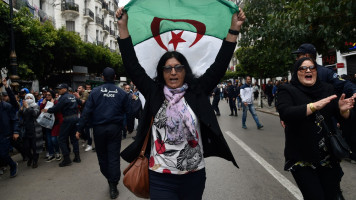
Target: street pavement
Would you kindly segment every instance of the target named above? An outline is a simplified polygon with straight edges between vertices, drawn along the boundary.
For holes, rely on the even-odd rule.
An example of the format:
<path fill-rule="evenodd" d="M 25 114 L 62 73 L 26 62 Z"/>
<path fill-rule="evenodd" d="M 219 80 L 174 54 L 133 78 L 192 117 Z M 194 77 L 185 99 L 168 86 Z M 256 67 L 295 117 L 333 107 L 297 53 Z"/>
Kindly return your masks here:
<path fill-rule="evenodd" d="M 242 199 L 253 200 L 285 200 L 302 199 L 294 181 L 290 173 L 283 170 L 284 158 L 283 154 L 284 146 L 284 134 L 279 122 L 279 117 L 274 108 L 265 107 L 257 109 L 258 117 L 265 128 L 258 130 L 249 112 L 247 120 L 247 129 L 241 129 L 241 123 L 242 111 L 238 111 L 238 116 L 228 116 L 230 112 L 226 101 L 220 101 L 219 107 L 221 111 L 221 115 L 218 120 L 223 133 L 240 168 L 238 169 L 229 162 L 220 158 L 212 157 L 206 159 L 207 182 L 203 197 L 204 200 L 215 200 L 219 199 L 232 200 Z M 109 199 L 108 184 L 100 172 L 95 152 L 87 152 L 81 151 L 82 163 L 73 163 L 70 167 L 59 168 L 57 160 L 47 164 L 43 158 L 44 154 L 42 154 L 37 169 L 28 168 L 19 155 L 14 155 L 13 159 L 19 163 L 19 175 L 15 178 L 10 179 L 8 170 L 0 178 L 0 200 L 46 200 L 50 199 L 79 200 L 104 200 Z M 345 175 L 340 183 L 346 200 L 356 200 L 356 165 L 343 161 L 342 165 Z M 138 199 L 124 187 L 121 180 L 119 184 L 120 195 L 118 199 L 127 200 Z M 134 133 L 122 141 L 122 149 L 132 142 Z M 121 166 L 123 170 L 129 164 L 122 160 Z"/>

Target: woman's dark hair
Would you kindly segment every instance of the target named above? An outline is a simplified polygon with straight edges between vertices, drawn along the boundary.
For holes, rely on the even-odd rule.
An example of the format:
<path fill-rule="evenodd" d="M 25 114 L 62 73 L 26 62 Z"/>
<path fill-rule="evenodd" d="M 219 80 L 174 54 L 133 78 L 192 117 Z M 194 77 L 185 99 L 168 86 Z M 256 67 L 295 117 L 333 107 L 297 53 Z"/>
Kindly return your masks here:
<path fill-rule="evenodd" d="M 53 99 L 55 98 L 55 92 L 52 90 L 47 91 L 50 93 Z"/>
<path fill-rule="evenodd" d="M 185 78 L 184 83 L 191 84 L 194 78 L 195 78 L 193 74 L 189 64 L 187 60 L 184 56 L 184 55 L 176 51 L 169 51 L 162 55 L 162 56 L 159 61 L 157 66 L 156 71 L 157 76 L 154 79 L 154 80 L 163 85 L 165 85 L 165 81 L 163 75 L 163 67 L 168 59 L 173 58 L 177 59 L 183 66 L 184 64 L 185 74 Z"/>

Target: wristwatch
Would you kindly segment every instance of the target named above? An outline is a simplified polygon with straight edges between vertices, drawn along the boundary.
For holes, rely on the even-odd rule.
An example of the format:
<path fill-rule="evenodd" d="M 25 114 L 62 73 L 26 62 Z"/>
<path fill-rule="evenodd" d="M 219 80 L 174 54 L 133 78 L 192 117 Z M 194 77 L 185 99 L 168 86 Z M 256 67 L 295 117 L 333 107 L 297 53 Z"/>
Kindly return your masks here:
<path fill-rule="evenodd" d="M 239 35 L 239 31 L 230 29 L 229 30 L 228 32 L 233 35 Z"/>

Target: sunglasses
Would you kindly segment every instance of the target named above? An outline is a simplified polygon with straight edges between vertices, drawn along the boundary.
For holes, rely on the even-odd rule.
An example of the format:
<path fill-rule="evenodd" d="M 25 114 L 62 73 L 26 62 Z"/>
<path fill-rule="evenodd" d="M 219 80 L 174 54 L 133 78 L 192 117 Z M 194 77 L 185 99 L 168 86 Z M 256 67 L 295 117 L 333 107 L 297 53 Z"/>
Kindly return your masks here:
<path fill-rule="evenodd" d="M 163 72 L 167 73 L 171 73 L 172 69 L 175 68 L 173 69 L 177 72 L 182 72 L 184 68 L 184 65 L 177 65 L 173 67 L 171 66 L 163 66 Z"/>
<path fill-rule="evenodd" d="M 316 71 L 316 66 L 312 65 L 314 66 L 301 66 L 297 69 L 299 70 L 297 71 L 306 72 L 308 68 L 310 71 Z"/>

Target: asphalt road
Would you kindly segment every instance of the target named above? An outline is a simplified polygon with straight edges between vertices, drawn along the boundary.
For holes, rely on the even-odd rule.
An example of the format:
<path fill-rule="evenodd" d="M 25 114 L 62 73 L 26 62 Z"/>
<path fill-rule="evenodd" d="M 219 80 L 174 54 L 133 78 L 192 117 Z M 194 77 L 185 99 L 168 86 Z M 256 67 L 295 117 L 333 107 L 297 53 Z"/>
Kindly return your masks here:
<path fill-rule="evenodd" d="M 261 122 L 265 127 L 261 130 L 257 130 L 256 125 L 248 113 L 247 125 L 248 129 L 241 129 L 241 122 L 242 112 L 238 111 L 239 117 L 231 117 L 226 102 L 221 101 L 219 105 L 222 114 L 218 119 L 225 137 L 240 168 L 236 168 L 231 163 L 219 158 L 206 158 L 207 180 L 203 200 L 215 200 L 219 199 L 232 200 L 242 199 L 253 200 L 286 200 L 301 199 L 300 194 L 290 173 L 283 171 L 284 158 L 283 154 L 284 144 L 284 134 L 279 122 L 279 117 L 267 113 L 257 112 Z M 47 164 L 41 156 L 38 169 L 28 168 L 19 155 L 13 157 L 19 164 L 19 173 L 16 178 L 10 179 L 8 171 L 0 177 L 0 200 L 46 200 L 50 199 L 79 200 L 102 200 L 109 199 L 108 184 L 100 172 L 95 152 L 81 152 L 82 161 L 80 164 L 74 163 L 71 167 L 59 168 L 57 160 Z M 345 174 L 341 185 L 346 200 L 356 200 L 356 165 L 345 162 L 341 162 Z M 120 181 L 119 186 L 120 195 L 118 199 L 138 199 L 127 190 Z M 127 139 L 122 141 L 122 149 L 132 141 L 130 134 Z M 123 161 L 121 165 L 123 169 L 129 164 Z"/>

